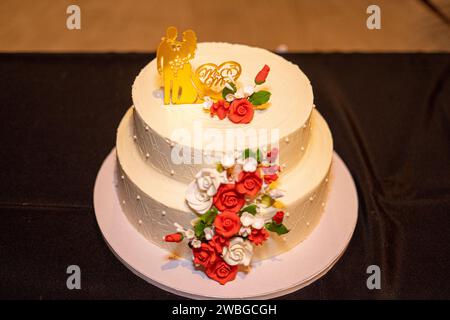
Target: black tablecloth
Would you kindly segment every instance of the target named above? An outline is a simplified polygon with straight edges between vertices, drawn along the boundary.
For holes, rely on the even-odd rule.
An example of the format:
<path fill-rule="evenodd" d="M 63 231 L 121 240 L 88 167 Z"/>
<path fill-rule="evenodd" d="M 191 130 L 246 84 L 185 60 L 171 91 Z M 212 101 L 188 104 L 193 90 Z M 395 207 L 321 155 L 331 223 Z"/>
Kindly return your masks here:
<path fill-rule="evenodd" d="M 0 54 L 1 149 L 0 157 L 0 298 L 52 299 L 57 298 L 125 298 L 164 299 L 177 297 L 148 284 L 136 276 L 117 260 L 107 247 L 96 224 L 92 197 L 95 178 L 103 160 L 115 144 L 116 126 L 131 103 L 131 85 L 138 72 L 154 55 L 146 54 Z M 450 298 L 450 55 L 430 54 L 289 54 L 287 58 L 301 66 L 313 84 L 316 105 L 327 120 L 333 133 L 335 149 L 348 165 L 357 185 L 359 197 L 359 216 L 354 236 L 344 256 L 328 274 L 308 287 L 285 297 L 291 299 L 316 298 Z M 81 266 L 82 290 L 67 290 L 66 285 L 66 267 L 73 264 Z M 370 265 L 378 265 L 381 270 L 381 290 L 368 290 L 366 269 Z"/>

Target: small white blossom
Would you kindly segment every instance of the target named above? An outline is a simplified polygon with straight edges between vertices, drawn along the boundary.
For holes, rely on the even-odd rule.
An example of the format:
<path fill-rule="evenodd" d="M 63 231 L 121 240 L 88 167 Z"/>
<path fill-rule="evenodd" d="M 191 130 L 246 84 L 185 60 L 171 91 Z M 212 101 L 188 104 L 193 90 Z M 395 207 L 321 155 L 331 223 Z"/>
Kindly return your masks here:
<path fill-rule="evenodd" d="M 176 231 L 179 232 L 184 232 L 185 230 L 181 225 L 175 222 L 174 225 L 176 227 Z"/>
<path fill-rule="evenodd" d="M 246 85 L 243 89 L 243 93 L 245 97 L 247 97 L 253 94 L 254 93 L 254 89 L 255 89 L 253 85 Z"/>
<path fill-rule="evenodd" d="M 249 157 L 244 160 L 243 166 L 243 170 L 246 172 L 252 172 L 256 171 L 258 164 L 256 159 L 252 157 Z"/>
<path fill-rule="evenodd" d="M 284 196 L 285 196 L 285 192 L 279 189 L 273 189 L 269 191 L 269 194 L 271 198 L 276 199 L 280 198 Z"/>
<path fill-rule="evenodd" d="M 189 240 L 194 238 L 195 237 L 195 233 L 194 230 L 190 229 L 188 229 L 184 231 L 184 233 L 185 237 Z"/>
<path fill-rule="evenodd" d="M 192 247 L 196 248 L 200 248 L 201 246 L 201 241 L 197 239 L 193 239 L 191 242 Z"/>
<path fill-rule="evenodd" d="M 229 82 L 233 82 L 231 81 L 227 82 L 225 85 L 226 88 L 232 91 L 234 91 L 234 88 L 233 87 Z"/>
<path fill-rule="evenodd" d="M 205 110 L 209 110 L 213 104 L 213 102 L 210 97 L 206 96 L 202 99 L 204 99 L 203 106 L 203 107 Z"/>
<path fill-rule="evenodd" d="M 240 218 L 241 224 L 245 227 L 252 227 L 255 229 L 260 229 L 265 226 L 264 225 L 266 221 L 266 219 L 262 216 L 258 214 L 256 215 L 247 212 L 243 212 Z"/>
<path fill-rule="evenodd" d="M 210 227 L 206 227 L 205 229 L 204 227 L 204 231 L 206 240 L 211 240 L 215 233 L 213 229 Z"/>
<path fill-rule="evenodd" d="M 244 93 L 242 89 L 238 89 L 240 90 L 237 90 L 235 94 L 234 93 L 235 98 L 239 99 L 244 98 L 245 94 L 244 96 Z"/>
<path fill-rule="evenodd" d="M 235 98 L 236 97 L 232 94 L 231 93 L 227 94 L 225 98 L 227 102 L 232 102 Z"/>
<path fill-rule="evenodd" d="M 248 237 L 246 236 L 250 235 L 251 231 L 251 228 L 249 227 L 241 227 L 239 231 L 239 235 L 243 236 L 244 237 Z"/>
<path fill-rule="evenodd" d="M 234 155 L 229 154 L 225 154 L 222 158 L 221 163 L 224 168 L 227 169 L 231 167 L 235 164 L 235 159 Z"/>

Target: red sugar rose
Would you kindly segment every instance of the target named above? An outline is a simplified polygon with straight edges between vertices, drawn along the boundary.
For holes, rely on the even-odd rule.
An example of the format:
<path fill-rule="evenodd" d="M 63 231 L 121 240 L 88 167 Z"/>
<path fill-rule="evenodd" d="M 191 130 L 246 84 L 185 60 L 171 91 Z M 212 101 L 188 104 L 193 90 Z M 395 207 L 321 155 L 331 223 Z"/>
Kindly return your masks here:
<path fill-rule="evenodd" d="M 180 233 L 174 233 L 172 234 L 167 235 L 164 237 L 164 241 L 169 242 L 181 242 L 183 239 L 183 235 Z"/>
<path fill-rule="evenodd" d="M 278 175 L 276 174 L 266 174 L 268 175 L 264 175 L 264 181 L 268 184 L 272 183 L 272 182 L 277 180 L 278 179 Z"/>
<path fill-rule="evenodd" d="M 255 83 L 259 85 L 265 82 L 266 79 L 270 70 L 270 68 L 268 65 L 264 65 L 264 66 L 261 71 L 259 71 L 255 78 Z"/>
<path fill-rule="evenodd" d="M 254 109 L 252 103 L 246 99 L 245 98 L 243 99 L 236 99 L 231 103 L 228 114 L 228 118 L 234 123 L 246 124 L 250 122 L 253 118 L 254 113 Z"/>
<path fill-rule="evenodd" d="M 272 217 L 272 221 L 277 224 L 281 224 L 283 221 L 284 216 L 284 212 L 283 211 L 279 211 Z"/>
<path fill-rule="evenodd" d="M 218 214 L 214 221 L 215 232 L 220 235 L 226 238 L 229 238 L 239 232 L 241 225 L 239 216 L 235 212 L 231 211 L 223 211 L 222 213 Z"/>
<path fill-rule="evenodd" d="M 252 172 L 246 172 L 242 171 L 239 175 L 238 180 L 236 183 L 236 188 L 237 192 L 250 197 L 254 197 L 260 190 L 262 186 L 262 180 L 258 171 Z"/>
<path fill-rule="evenodd" d="M 224 100 L 219 100 L 211 106 L 210 111 L 211 116 L 217 115 L 220 120 L 223 120 L 227 115 L 230 107 L 229 103 Z"/>
<path fill-rule="evenodd" d="M 222 254 L 223 248 L 228 246 L 229 245 L 229 241 L 228 239 L 216 234 L 216 236 L 215 234 L 209 242 L 208 242 L 211 247 L 213 247 L 218 254 Z"/>
<path fill-rule="evenodd" d="M 260 228 L 262 229 L 252 229 L 251 233 L 248 237 L 248 239 L 256 245 L 261 245 L 264 241 L 268 239 L 269 235 L 268 231 L 264 228 Z"/>
<path fill-rule="evenodd" d="M 218 257 L 217 261 L 213 264 L 208 266 L 205 271 L 208 277 L 218 282 L 223 285 L 229 281 L 231 281 L 235 279 L 238 270 L 238 266 L 231 266 L 226 263 L 222 258 Z"/>
<path fill-rule="evenodd" d="M 244 196 L 236 191 L 234 184 L 221 184 L 214 197 L 213 202 L 216 207 L 219 211 L 223 211 L 228 210 L 234 212 L 238 212 L 242 207 L 245 203 Z"/>
<path fill-rule="evenodd" d="M 202 243 L 200 248 L 193 248 L 194 262 L 196 264 L 203 265 L 201 266 L 207 267 L 210 265 L 215 263 L 217 258 L 217 255 L 213 247 L 206 243 Z"/>

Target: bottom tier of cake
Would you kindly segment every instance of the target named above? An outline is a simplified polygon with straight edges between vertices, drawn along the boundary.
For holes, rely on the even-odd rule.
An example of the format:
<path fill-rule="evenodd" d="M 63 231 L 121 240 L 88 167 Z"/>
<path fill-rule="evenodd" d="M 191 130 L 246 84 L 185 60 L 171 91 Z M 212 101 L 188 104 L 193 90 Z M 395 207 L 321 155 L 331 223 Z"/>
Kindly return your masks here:
<path fill-rule="evenodd" d="M 173 233 L 175 229 L 174 222 L 189 227 L 197 215 L 191 211 L 185 202 L 185 194 L 187 185 L 164 175 L 153 169 L 141 156 L 134 140 L 133 115 L 133 108 L 129 109 L 120 123 L 117 134 L 117 150 L 118 164 L 116 169 L 117 189 L 122 208 L 131 224 L 148 240 L 176 255 L 188 259 L 192 257 L 192 252 L 185 243 L 168 243 L 163 241 L 164 235 Z M 291 232 L 282 236 L 272 235 L 264 245 L 256 248 L 253 257 L 254 261 L 265 259 L 278 255 L 297 245 L 307 237 L 319 222 L 326 202 L 330 169 L 332 160 L 333 146 L 331 134 L 325 121 L 315 109 L 311 117 L 311 137 L 307 149 L 297 151 L 305 153 L 300 162 L 285 175 L 281 174 L 280 187 L 287 193 L 282 202 L 286 205 L 286 217 L 284 223 Z"/>

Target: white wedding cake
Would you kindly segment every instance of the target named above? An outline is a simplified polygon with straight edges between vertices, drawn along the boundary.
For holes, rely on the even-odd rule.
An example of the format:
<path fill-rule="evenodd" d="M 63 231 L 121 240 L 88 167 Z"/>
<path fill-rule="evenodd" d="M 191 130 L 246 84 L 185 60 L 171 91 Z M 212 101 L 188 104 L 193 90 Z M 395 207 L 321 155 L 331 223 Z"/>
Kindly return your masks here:
<path fill-rule="evenodd" d="M 117 188 L 122 208 L 130 223 L 152 244 L 163 248 L 181 258 L 194 259 L 194 263 L 205 268 L 209 277 L 223 284 L 234 278 L 235 273 L 250 266 L 251 262 L 276 256 L 300 244 L 314 229 L 319 222 L 325 205 L 333 150 L 332 136 L 326 122 L 315 108 L 312 88 L 308 79 L 298 66 L 267 50 L 242 45 L 223 43 L 197 43 L 194 52 L 183 56 L 187 40 L 179 41 L 166 39 L 174 52 L 180 51 L 175 57 L 158 52 L 158 56 L 140 71 L 132 87 L 133 105 L 124 116 L 117 130 Z M 175 89 L 175 82 L 186 70 L 211 89 L 212 85 L 207 83 L 208 75 L 196 72 L 205 66 L 217 76 L 224 78 L 223 99 L 213 98 L 199 93 L 194 103 L 183 103 L 181 95 L 189 89 Z M 222 72 L 221 63 L 236 60 L 239 74 Z M 164 74 L 164 64 L 170 65 L 173 74 Z M 229 140 L 234 140 L 236 147 L 231 151 Z M 266 138 L 256 141 L 253 133 Z M 276 155 L 276 163 L 271 159 Z M 276 170 L 268 173 L 269 168 Z"/>

